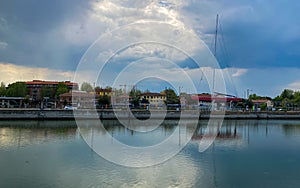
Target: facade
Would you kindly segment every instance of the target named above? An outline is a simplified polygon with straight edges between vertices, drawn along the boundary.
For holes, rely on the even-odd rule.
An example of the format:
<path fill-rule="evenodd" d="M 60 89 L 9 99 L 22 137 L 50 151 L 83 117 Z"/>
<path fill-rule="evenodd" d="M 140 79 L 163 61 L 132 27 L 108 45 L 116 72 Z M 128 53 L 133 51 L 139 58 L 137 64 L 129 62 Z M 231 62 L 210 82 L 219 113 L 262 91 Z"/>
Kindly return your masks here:
<path fill-rule="evenodd" d="M 266 104 L 267 110 L 271 110 L 273 107 L 274 106 L 272 101 L 267 99 L 262 99 L 258 100 L 251 100 L 251 101 L 254 105 L 254 110 L 258 109 L 258 107 L 259 109 L 261 105 Z"/>
<path fill-rule="evenodd" d="M 59 84 L 63 84 L 67 85 L 68 89 L 71 90 L 76 90 L 78 89 L 78 85 L 79 84 L 68 81 L 61 82 L 55 81 L 46 81 L 38 80 L 34 80 L 32 81 L 28 81 L 24 83 L 26 84 L 28 91 L 28 93 L 32 101 L 38 101 L 42 99 L 42 91 L 43 89 L 47 89 L 47 93 L 48 91 L 53 97 Z"/>
<path fill-rule="evenodd" d="M 122 108 L 130 106 L 130 102 L 131 98 L 130 96 L 125 94 L 121 94 L 121 95 L 112 96 L 111 99 L 111 103 L 114 108 Z"/>
<path fill-rule="evenodd" d="M 96 95 L 92 94 L 82 91 L 75 91 L 71 92 L 70 90 L 70 92 L 62 94 L 59 97 L 61 105 L 62 103 L 65 107 L 65 105 L 68 105 L 80 108 L 93 108 L 95 104 L 95 96 Z"/>
<path fill-rule="evenodd" d="M 112 96 L 112 88 L 95 88 L 95 94 L 98 96 Z"/>
<path fill-rule="evenodd" d="M 149 101 L 149 103 L 151 106 L 160 107 L 164 105 L 166 100 L 166 96 L 165 94 L 157 93 L 146 92 L 146 93 L 141 94 L 140 96 L 140 100 L 141 100 L 145 99 Z"/>
<path fill-rule="evenodd" d="M 191 99 L 194 100 L 199 101 L 199 106 L 200 110 L 227 110 L 227 109 L 231 110 L 235 103 L 236 103 L 243 100 L 242 98 L 233 97 L 229 97 L 225 95 L 220 95 L 202 94 L 199 94 L 191 96 Z M 212 103 L 213 101 L 214 103 Z M 213 106 L 211 105 L 213 104 Z"/>
<path fill-rule="evenodd" d="M 0 97 L 0 108 L 19 108 L 24 106 L 25 105 L 24 102 L 25 99 L 22 97 Z"/>

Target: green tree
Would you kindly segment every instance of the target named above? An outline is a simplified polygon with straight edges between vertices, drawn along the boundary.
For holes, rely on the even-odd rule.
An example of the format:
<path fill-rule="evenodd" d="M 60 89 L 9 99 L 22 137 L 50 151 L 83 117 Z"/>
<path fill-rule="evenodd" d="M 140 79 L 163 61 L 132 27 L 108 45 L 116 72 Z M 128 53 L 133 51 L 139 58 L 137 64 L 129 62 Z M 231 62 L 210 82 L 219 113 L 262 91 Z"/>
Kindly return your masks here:
<path fill-rule="evenodd" d="M 83 82 L 81 86 L 81 91 L 92 92 L 93 90 L 93 89 L 92 85 L 86 82 Z"/>
<path fill-rule="evenodd" d="M 141 91 L 136 89 L 132 89 L 129 94 L 129 95 L 131 99 L 130 103 L 134 105 L 134 107 L 135 107 L 139 106 L 140 102 L 140 99 Z"/>
<path fill-rule="evenodd" d="M 294 92 L 294 97 L 293 102 L 294 106 L 299 107 L 300 107 L 300 92 L 299 91 L 295 91 L 297 92 Z"/>
<path fill-rule="evenodd" d="M 6 94 L 6 88 L 4 82 L 1 82 L 0 87 L 0 96 L 5 96 Z"/>
<path fill-rule="evenodd" d="M 42 97 L 45 97 L 54 98 L 55 93 L 55 89 L 53 88 L 51 88 L 44 86 L 41 88 L 41 93 Z"/>
<path fill-rule="evenodd" d="M 249 100 L 262 100 L 267 99 L 268 100 L 272 100 L 272 98 L 267 96 L 260 96 L 255 94 L 251 94 L 250 96 L 249 94 Z"/>
<path fill-rule="evenodd" d="M 274 98 L 275 105 L 276 103 L 277 105 L 275 106 L 288 107 L 292 107 L 296 104 L 297 106 L 297 104 L 300 99 L 299 92 L 294 92 L 293 90 L 289 89 L 284 89 L 280 95 Z"/>
<path fill-rule="evenodd" d="M 293 102 L 296 103 L 300 103 L 300 91 L 296 91 L 294 94 L 294 97 Z"/>
<path fill-rule="evenodd" d="M 26 82 L 16 82 L 12 84 L 10 84 L 9 83 L 8 88 L 6 92 L 6 95 L 10 97 L 25 97 L 27 94 L 27 87 L 25 83 Z"/>
<path fill-rule="evenodd" d="M 294 95 L 294 91 L 290 89 L 284 89 L 284 91 L 280 94 L 282 95 L 280 95 L 282 99 L 286 98 L 289 99 L 293 99 Z"/>
<path fill-rule="evenodd" d="M 266 110 L 267 108 L 267 103 L 263 103 L 259 105 L 259 108 L 262 110 Z"/>
<path fill-rule="evenodd" d="M 173 89 L 169 88 L 170 89 L 165 89 L 164 92 L 166 96 L 166 100 L 165 103 L 168 104 L 179 104 L 180 102 L 178 97 Z"/>
<path fill-rule="evenodd" d="M 257 100 L 258 98 L 259 97 L 255 94 L 251 94 L 250 96 L 249 94 L 249 100 Z"/>
<path fill-rule="evenodd" d="M 55 92 L 56 97 L 60 97 L 58 96 L 64 93 L 67 93 L 69 90 L 66 84 L 62 83 L 59 83 L 56 90 L 56 94 Z"/>
<path fill-rule="evenodd" d="M 98 100 L 98 103 L 101 107 L 108 106 L 111 104 L 110 97 L 109 98 L 106 94 L 105 96 L 100 96 Z"/>

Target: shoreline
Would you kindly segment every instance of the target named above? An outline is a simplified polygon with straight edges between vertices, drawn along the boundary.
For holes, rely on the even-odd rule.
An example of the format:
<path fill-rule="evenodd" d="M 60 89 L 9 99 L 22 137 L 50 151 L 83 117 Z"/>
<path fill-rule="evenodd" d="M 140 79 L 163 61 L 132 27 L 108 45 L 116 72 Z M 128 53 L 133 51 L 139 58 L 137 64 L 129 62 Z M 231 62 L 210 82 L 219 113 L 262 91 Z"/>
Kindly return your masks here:
<path fill-rule="evenodd" d="M 0 109 L 0 120 L 75 120 L 73 110 L 54 109 L 47 109 L 43 110 L 37 109 Z M 300 120 L 300 111 L 276 112 L 240 112 L 226 111 L 223 119 L 265 119 Z M 223 117 L 224 112 L 220 112 L 216 111 L 211 113 L 209 112 L 200 112 L 199 116 L 199 112 L 194 110 L 184 110 L 181 115 L 181 111 L 174 111 L 170 110 L 165 114 L 158 110 L 154 110 L 151 114 L 151 118 L 163 119 L 189 119 L 194 118 L 205 119 L 214 118 L 218 119 Z M 77 119 L 97 119 L 110 120 L 117 119 L 116 115 L 112 109 L 99 109 L 95 114 L 95 110 L 80 109 L 75 111 Z M 124 110 L 118 110 L 117 113 L 118 118 L 123 119 L 129 119 L 133 118 L 144 119 L 148 119 L 150 116 L 150 112 L 143 110 L 133 110 L 131 114 Z"/>

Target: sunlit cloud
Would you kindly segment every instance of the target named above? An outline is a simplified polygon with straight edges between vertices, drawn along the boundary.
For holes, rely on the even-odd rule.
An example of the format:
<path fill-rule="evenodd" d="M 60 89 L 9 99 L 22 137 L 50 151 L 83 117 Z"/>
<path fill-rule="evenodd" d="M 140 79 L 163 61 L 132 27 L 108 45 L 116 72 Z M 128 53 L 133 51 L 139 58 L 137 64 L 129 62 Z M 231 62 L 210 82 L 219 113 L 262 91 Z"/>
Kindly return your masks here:
<path fill-rule="evenodd" d="M 228 69 L 234 72 L 232 75 L 232 77 L 238 77 L 244 75 L 246 73 L 247 73 L 248 70 L 246 69 L 241 69 L 243 68 L 237 69 L 231 68 L 233 69 Z"/>
<path fill-rule="evenodd" d="M 16 81 L 29 81 L 34 79 L 39 80 L 50 80 L 61 81 L 72 80 L 74 75 L 74 72 L 70 71 L 64 71 L 46 68 L 37 68 L 22 66 L 11 64 L 4 63 L 0 63 L 0 81 L 5 83 L 6 85 L 12 83 Z"/>

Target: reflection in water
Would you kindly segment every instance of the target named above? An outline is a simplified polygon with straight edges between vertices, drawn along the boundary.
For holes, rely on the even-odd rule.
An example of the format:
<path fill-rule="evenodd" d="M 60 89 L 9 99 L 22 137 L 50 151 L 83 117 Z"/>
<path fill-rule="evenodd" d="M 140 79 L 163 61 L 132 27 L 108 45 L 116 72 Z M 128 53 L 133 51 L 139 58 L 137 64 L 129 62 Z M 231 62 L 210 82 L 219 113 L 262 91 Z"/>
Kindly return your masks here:
<path fill-rule="evenodd" d="M 25 147 L 27 145 L 36 144 L 46 142 L 54 139 L 59 140 L 73 139 L 72 138 L 76 133 L 76 129 L 61 129 L 57 130 L 45 129 L 31 130 L 19 128 L 1 128 L 0 131 L 0 147 L 3 148 L 13 146 L 21 147 Z"/>
<path fill-rule="evenodd" d="M 198 125 L 193 121 L 172 121 L 166 120 L 162 126 L 158 126 L 154 124 L 144 124 L 139 127 L 137 131 L 133 132 L 131 128 L 138 125 L 134 124 L 126 127 L 120 125 L 114 126 L 110 129 L 104 128 L 107 127 L 106 122 L 103 122 L 104 126 L 102 126 L 98 121 L 77 121 L 80 126 L 80 131 L 82 136 L 88 145 L 97 153 L 109 161 L 123 166 L 134 167 L 144 167 L 159 164 L 171 158 L 181 151 L 181 150 L 189 141 L 192 136 L 196 126 Z M 113 133 L 116 128 L 119 130 L 118 135 Z M 173 129 L 172 131 L 167 130 L 169 127 Z M 131 132 L 129 137 L 127 132 Z M 153 130 L 148 132 L 144 130 Z M 165 133 L 163 137 L 162 131 Z M 160 127 L 154 129 L 153 127 Z"/>
<path fill-rule="evenodd" d="M 72 128 L 73 121 L 64 121 L 60 122 L 48 121 L 39 122 L 31 121 L 14 121 L 0 122 L 0 187 L 300 187 L 299 171 L 300 167 L 299 161 L 300 155 L 300 125 L 298 121 L 235 120 L 233 121 L 224 121 L 222 126 L 215 127 L 219 130 L 214 143 L 206 152 L 198 152 L 199 141 L 203 138 L 204 132 L 208 121 L 200 121 L 195 132 L 190 131 L 194 129 L 188 126 L 183 130 L 178 131 L 178 143 L 180 139 L 185 139 L 185 134 L 193 134 L 192 140 L 188 143 L 178 155 L 161 164 L 145 168 L 126 168 L 109 162 L 95 154 L 82 139 L 77 128 Z M 168 138 L 176 129 L 177 121 L 167 120 L 164 124 L 149 132 L 136 132 L 122 126 L 116 121 L 103 121 L 106 131 L 94 129 L 89 132 L 91 141 L 97 137 L 110 135 L 119 141 L 137 147 L 154 145 Z M 87 120 L 87 124 L 94 123 Z M 152 127 L 145 127 L 148 131 Z M 142 130 L 144 125 L 138 128 Z M 118 153 L 121 157 L 123 152 Z"/>

